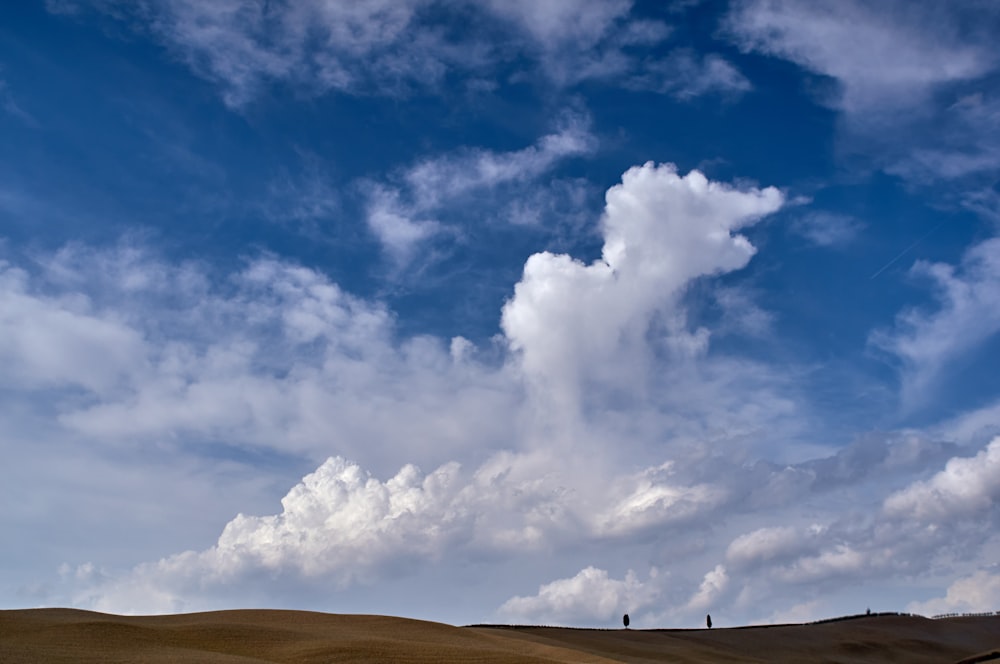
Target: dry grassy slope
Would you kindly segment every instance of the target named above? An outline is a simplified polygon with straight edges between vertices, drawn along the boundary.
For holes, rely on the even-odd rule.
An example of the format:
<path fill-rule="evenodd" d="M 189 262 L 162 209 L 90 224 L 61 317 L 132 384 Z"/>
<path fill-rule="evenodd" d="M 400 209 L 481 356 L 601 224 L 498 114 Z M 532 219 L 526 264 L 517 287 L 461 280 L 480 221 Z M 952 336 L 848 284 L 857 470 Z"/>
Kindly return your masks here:
<path fill-rule="evenodd" d="M 66 609 L 41 609 L 37 610 L 0 611 L 0 661 L 5 664 L 78 662 L 195 663 L 210 664 L 366 662 L 460 662 L 477 663 L 546 662 L 608 662 L 599 656 L 582 657 L 579 652 L 560 646 L 520 641 L 499 633 L 483 633 L 436 623 L 378 616 L 348 616 L 292 611 L 247 610 L 164 616 L 125 617 Z"/>
<path fill-rule="evenodd" d="M 626 662 L 688 662 L 694 664 L 735 662 L 792 662 L 946 664 L 1000 648 L 1000 617 L 964 618 L 933 620 L 917 617 L 874 616 L 816 625 L 794 625 L 704 630 L 576 630 L 561 628 L 523 628 L 502 630 L 515 637 L 541 644 L 558 644 Z"/>
<path fill-rule="evenodd" d="M 239 663 L 424 662 L 509 663 L 518 662 L 761 662 L 863 662 L 950 663 L 1000 648 L 1000 617 L 936 620 L 901 617 L 873 617 L 821 625 L 702 630 L 586 630 L 555 628 L 461 628 L 435 623 L 379 616 L 351 616 L 291 611 L 247 610 L 164 616 L 125 617 L 67 609 L 0 611 L 0 660 L 3 664 L 105 662 L 235 664 Z"/>

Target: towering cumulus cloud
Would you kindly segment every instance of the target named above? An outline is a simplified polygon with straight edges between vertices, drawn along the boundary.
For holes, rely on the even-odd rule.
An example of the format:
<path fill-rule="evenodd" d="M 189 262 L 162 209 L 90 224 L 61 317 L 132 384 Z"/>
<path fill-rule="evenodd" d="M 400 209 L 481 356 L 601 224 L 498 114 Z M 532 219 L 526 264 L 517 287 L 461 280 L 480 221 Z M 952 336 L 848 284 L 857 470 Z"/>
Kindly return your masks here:
<path fill-rule="evenodd" d="M 782 206 L 783 195 L 775 188 L 741 190 L 708 180 L 698 170 L 681 177 L 672 164 L 655 165 L 651 162 L 627 170 L 620 184 L 609 189 L 603 223 L 604 244 L 601 259 L 587 265 L 566 255 L 539 253 L 529 257 L 514 296 L 503 309 L 502 326 L 512 350 L 518 353 L 527 379 L 548 393 L 563 407 L 573 407 L 581 384 L 594 379 L 617 387 L 642 375 L 649 353 L 685 354 L 699 351 L 707 341 L 703 333 L 689 333 L 677 305 L 677 297 L 692 279 L 743 268 L 756 250 L 738 230 Z M 657 347 L 649 348 L 648 333 L 654 322 L 660 332 Z"/>

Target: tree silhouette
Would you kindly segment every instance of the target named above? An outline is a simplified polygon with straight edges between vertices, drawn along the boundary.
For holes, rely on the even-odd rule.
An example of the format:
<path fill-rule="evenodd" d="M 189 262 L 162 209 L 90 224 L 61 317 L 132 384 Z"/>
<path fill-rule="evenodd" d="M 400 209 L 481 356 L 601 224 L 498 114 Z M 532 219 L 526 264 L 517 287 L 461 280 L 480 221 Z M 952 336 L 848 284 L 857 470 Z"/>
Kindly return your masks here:
<path fill-rule="evenodd" d="M 625 629 L 628 629 L 630 623 L 630 619 L 628 614 L 626 612 L 623 617 L 623 622 Z"/>
<path fill-rule="evenodd" d="M 711 629 L 712 627 L 712 620 L 710 614 L 707 614 L 706 619 L 707 628 Z"/>

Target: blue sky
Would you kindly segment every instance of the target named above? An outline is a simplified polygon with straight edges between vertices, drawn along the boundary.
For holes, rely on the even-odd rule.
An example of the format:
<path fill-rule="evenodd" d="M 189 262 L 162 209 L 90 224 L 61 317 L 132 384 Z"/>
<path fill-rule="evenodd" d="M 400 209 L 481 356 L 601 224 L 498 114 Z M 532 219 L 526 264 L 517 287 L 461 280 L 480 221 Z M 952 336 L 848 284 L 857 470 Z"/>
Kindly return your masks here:
<path fill-rule="evenodd" d="M 1 526 L 5 532 L 0 607 L 77 606 L 126 614 L 260 606 L 391 614 L 446 621 L 614 625 L 627 610 L 636 626 L 699 626 L 709 611 L 717 625 L 816 619 L 866 609 L 934 613 L 1000 609 L 1000 236 L 1000 11 L 989 2 L 918 3 L 574 0 L 308 0 L 303 2 L 54 0 L 5 4 L 0 11 L 0 371 Z"/>

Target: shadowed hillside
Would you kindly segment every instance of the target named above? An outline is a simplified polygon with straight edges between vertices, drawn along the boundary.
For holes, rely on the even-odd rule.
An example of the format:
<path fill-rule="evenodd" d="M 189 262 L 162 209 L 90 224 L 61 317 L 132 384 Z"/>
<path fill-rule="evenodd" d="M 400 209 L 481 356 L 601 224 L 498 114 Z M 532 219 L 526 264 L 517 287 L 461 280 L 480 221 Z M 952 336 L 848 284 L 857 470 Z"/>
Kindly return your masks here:
<path fill-rule="evenodd" d="M 703 630 L 593 630 L 546 627 L 453 626 L 400 618 L 270 610 L 245 610 L 163 616 L 125 617 L 66 609 L 0 611 L 0 661 L 9 664 L 76 662 L 191 662 L 207 664 L 366 662 L 689 662 L 693 663 L 744 662 L 894 662 L 919 663 L 990 662 L 994 650 L 1000 650 L 1000 616 L 935 620 L 906 616 L 879 616 L 823 624 Z"/>

